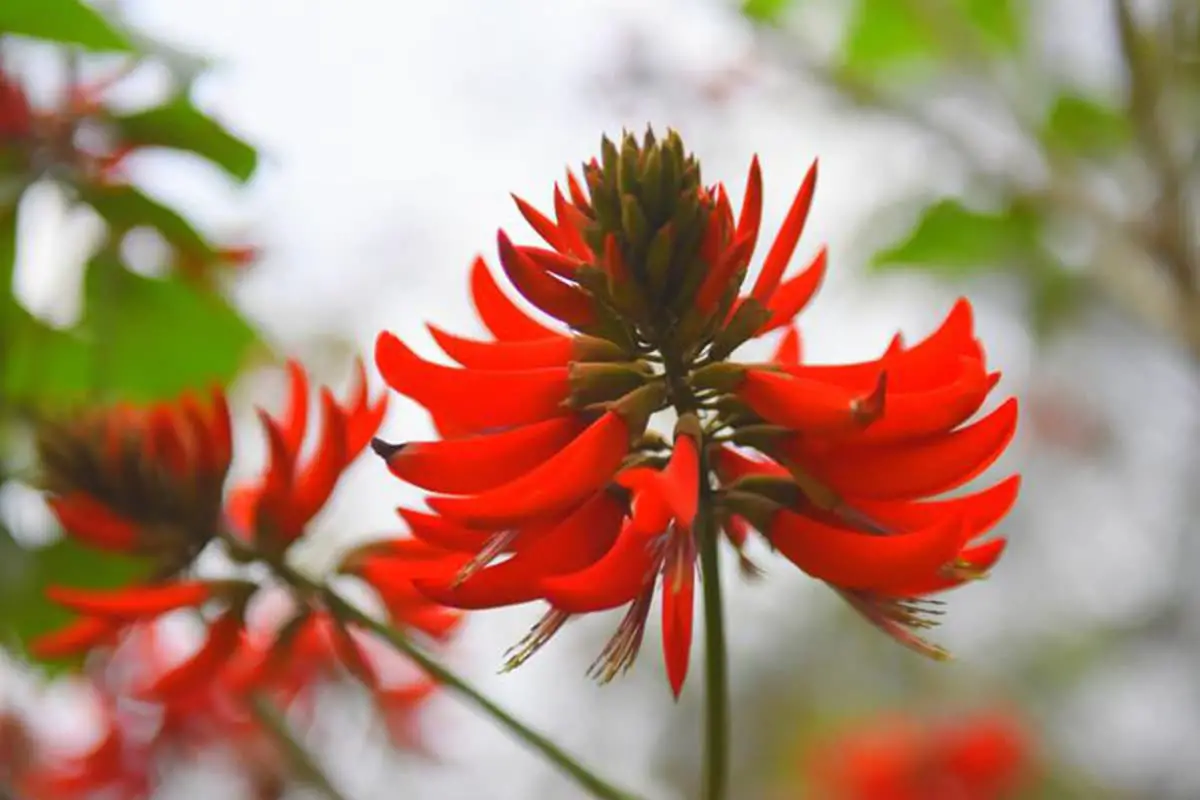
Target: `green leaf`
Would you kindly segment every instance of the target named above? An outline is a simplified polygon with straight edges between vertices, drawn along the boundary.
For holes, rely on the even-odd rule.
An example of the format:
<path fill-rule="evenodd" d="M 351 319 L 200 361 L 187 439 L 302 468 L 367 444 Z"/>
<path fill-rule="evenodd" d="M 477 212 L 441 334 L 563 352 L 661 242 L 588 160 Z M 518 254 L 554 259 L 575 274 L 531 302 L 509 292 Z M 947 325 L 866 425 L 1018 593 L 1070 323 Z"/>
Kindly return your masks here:
<path fill-rule="evenodd" d="M 2 389 L 9 402 L 45 409 L 59 409 L 72 406 L 86 399 L 93 385 L 93 367 L 91 350 L 87 341 L 76 331 L 68 331 L 51 328 L 16 305 L 6 327 L 7 342 L 2 370 Z"/>
<path fill-rule="evenodd" d="M 115 230 L 123 233 L 138 227 L 150 227 L 158 231 L 169 244 L 188 255 L 205 261 L 215 257 L 214 248 L 185 218 L 173 209 L 148 196 L 136 188 L 128 185 L 110 186 L 93 186 L 80 188 L 80 199 L 92 206 Z"/>
<path fill-rule="evenodd" d="M 741 10 L 743 15 L 755 23 L 771 25 L 778 24 L 792 3 L 792 0 L 743 0 Z"/>
<path fill-rule="evenodd" d="M 948 45 L 962 46 L 962 42 L 950 42 L 949 38 L 960 39 L 958 27 L 966 27 L 977 34 L 981 44 L 992 52 L 1012 52 L 1021 42 L 1022 21 L 1015 9 L 1013 0 L 951 0 L 946 4 L 946 13 L 956 14 L 958 19 L 939 18 L 937 10 L 920 10 L 917 0 L 857 0 L 842 47 L 843 67 L 852 73 L 878 75 L 902 67 L 924 66 L 944 56 L 950 49 Z"/>
<path fill-rule="evenodd" d="M 1016 50 L 1021 44 L 1023 28 L 1023 21 L 1014 7 L 1014 0 L 956 0 L 955 4 L 959 6 L 964 17 L 980 35 L 985 44 L 993 46 L 996 50 L 1010 52 Z"/>
<path fill-rule="evenodd" d="M 936 38 L 900 0 L 858 0 L 842 48 L 844 67 L 853 72 L 875 73 L 901 64 L 924 60 L 937 55 L 938 50 Z"/>
<path fill-rule="evenodd" d="M 152 146 L 160 146 L 193 153 L 212 162 L 240 181 L 245 182 L 254 174 L 257 164 L 257 154 L 254 148 L 229 132 L 215 120 L 199 111 L 185 95 L 177 95 L 174 99 L 162 105 L 132 114 L 116 116 L 112 119 L 123 139 L 129 142 Z"/>
<path fill-rule="evenodd" d="M 74 45 L 96 52 L 130 52 L 133 48 L 126 36 L 115 28 L 97 11 L 79 0 L 3 0 L 0 4 L 0 34 L 12 34 Z"/>
<path fill-rule="evenodd" d="M 872 262 L 873 269 L 886 270 L 901 267 L 917 268 L 953 276 L 963 275 L 1026 258 L 1037 248 L 1039 225 L 1036 216 L 1022 210 L 1010 209 L 999 212 L 981 212 L 970 209 L 955 200 L 947 199 L 928 207 L 904 240 L 876 254 Z"/>
<path fill-rule="evenodd" d="M 69 537 L 64 537 L 47 546 L 36 548 L 23 548 L 14 541 L 7 531 L 0 531 L 0 554 L 4 567 L 0 584 L 0 640 L 28 657 L 27 646 L 33 639 L 70 623 L 77 616 L 45 599 L 46 586 L 59 585 L 90 589 L 116 588 L 145 577 L 149 571 L 146 563 L 129 557 L 87 549 Z M 51 674 L 78 664 L 78 659 L 41 663 Z"/>
<path fill-rule="evenodd" d="M 1130 121 L 1118 108 L 1107 106 L 1095 100 L 1074 94 L 1063 94 L 1058 97 L 1050 109 L 1041 132 L 1042 139 L 1048 146 L 1062 151 L 1093 155 L 1109 153 L 1122 147 L 1130 141 L 1132 131 Z"/>
<path fill-rule="evenodd" d="M 225 299 L 212 292 L 200 290 L 178 277 L 150 278 L 131 273 L 114 257 L 103 253 L 90 263 L 85 284 L 85 314 L 82 323 L 90 338 L 91 357 L 99 375 L 100 387 L 106 395 L 137 402 L 175 396 L 184 390 L 213 384 L 226 385 L 237 374 L 258 337 L 252 327 Z"/>

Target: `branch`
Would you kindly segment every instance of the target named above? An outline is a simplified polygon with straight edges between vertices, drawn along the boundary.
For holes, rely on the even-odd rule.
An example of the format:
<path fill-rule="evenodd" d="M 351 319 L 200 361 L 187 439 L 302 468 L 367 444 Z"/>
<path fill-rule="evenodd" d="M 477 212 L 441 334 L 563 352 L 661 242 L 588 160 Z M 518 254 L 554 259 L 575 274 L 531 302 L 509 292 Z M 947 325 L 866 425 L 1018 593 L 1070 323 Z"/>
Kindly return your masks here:
<path fill-rule="evenodd" d="M 346 800 L 345 796 L 338 791 L 314 758 L 292 733 L 282 713 L 266 698 L 259 694 L 253 694 L 250 698 L 251 708 L 256 718 L 281 746 L 285 755 L 295 770 L 299 779 L 319 790 L 330 800 Z"/>

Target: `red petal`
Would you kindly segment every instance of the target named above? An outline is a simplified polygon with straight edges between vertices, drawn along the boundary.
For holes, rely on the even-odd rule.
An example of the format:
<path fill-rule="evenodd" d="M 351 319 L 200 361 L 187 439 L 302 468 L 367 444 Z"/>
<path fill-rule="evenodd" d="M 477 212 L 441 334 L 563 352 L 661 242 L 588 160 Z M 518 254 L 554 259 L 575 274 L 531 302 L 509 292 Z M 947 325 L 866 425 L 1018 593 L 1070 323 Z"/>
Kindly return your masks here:
<path fill-rule="evenodd" d="M 307 376 L 301 364 L 294 360 L 288 360 L 287 365 L 289 376 L 289 389 L 287 406 L 281 427 L 282 439 L 293 454 L 298 453 L 303 442 L 307 428 L 309 404 L 309 388 Z"/>
<path fill-rule="evenodd" d="M 896 393 L 890 392 L 885 396 L 885 414 L 865 431 L 856 436 L 855 443 L 875 443 L 896 442 L 947 433 L 965 422 L 980 409 L 990 389 L 987 374 L 981 362 L 974 359 L 960 358 L 956 377 L 953 381 L 930 390 Z"/>
<path fill-rule="evenodd" d="M 594 258 L 591 249 L 583 239 L 581 232 L 588 223 L 587 219 L 580 211 L 569 204 L 556 183 L 554 195 L 555 210 L 558 227 L 562 241 L 567 247 L 567 252 L 574 257 L 584 261 L 588 261 Z"/>
<path fill-rule="evenodd" d="M 69 495 L 52 497 L 47 500 L 48 505 L 62 526 L 72 537 L 83 543 L 102 550 L 117 552 L 135 550 L 139 542 L 139 526 L 117 514 L 89 495 L 81 493 L 73 493 Z"/>
<path fill-rule="evenodd" d="M 735 392 L 754 412 L 769 422 L 801 431 L 806 434 L 835 434 L 861 430 L 879 418 L 885 394 L 884 374 L 878 375 L 876 388 L 869 394 L 853 389 L 780 373 L 751 369 L 745 372 L 745 377 Z"/>
<path fill-rule="evenodd" d="M 752 159 L 747 179 L 742 208 L 739 216 L 734 239 L 748 238 L 749 242 L 749 251 L 753 252 L 756 242 L 761 222 L 763 185 L 761 169 L 758 157 L 756 154 Z"/>
<path fill-rule="evenodd" d="M 237 649 L 241 640 L 243 624 L 240 610 L 228 610 L 214 622 L 201 649 L 191 657 L 160 677 L 147 689 L 146 694 L 159 697 L 176 696 L 198 687 L 203 683 L 212 679 L 218 670 Z"/>
<path fill-rule="evenodd" d="M 457 369 L 424 361 L 393 335 L 385 332 L 379 335 L 376 346 L 376 363 L 383 377 L 393 389 L 423 405 L 440 420 L 452 422 L 458 428 L 476 431 L 526 424 L 564 415 L 569 412 L 563 405 L 570 395 L 568 368 L 546 368 L 510 372 Z"/>
<path fill-rule="evenodd" d="M 555 575 L 580 571 L 594 563 L 611 547 L 617 536 L 625 510 L 624 505 L 609 492 L 600 491 L 562 521 L 528 544 L 518 540 L 516 553 L 509 560 L 484 568 L 456 586 L 443 581 L 415 580 L 417 588 L 432 600 L 443 605 L 466 609 L 494 608 L 528 602 L 541 597 L 541 580 Z"/>
<path fill-rule="evenodd" d="M 521 295 L 538 309 L 574 328 L 585 327 L 596 320 L 592 297 L 578 287 L 563 281 L 542 269 L 511 243 L 504 231 L 499 231 L 497 237 L 501 265 L 506 275 Z"/>
<path fill-rule="evenodd" d="M 368 384 L 365 366 L 361 359 L 356 359 L 355 369 L 356 373 L 354 388 L 350 401 L 342 406 L 347 418 L 346 449 L 348 459 L 357 456 L 366 446 L 376 434 L 386 414 L 388 402 L 386 392 L 373 404 L 369 403 Z"/>
<path fill-rule="evenodd" d="M 572 201 L 576 207 L 585 212 L 589 212 L 591 208 L 588 196 L 578 178 L 572 170 L 567 170 L 567 179 L 569 191 Z"/>
<path fill-rule="evenodd" d="M 259 416 L 268 439 L 269 465 L 260 485 L 260 494 L 256 507 L 256 517 L 253 525 L 256 534 L 269 535 L 280 543 L 291 540 L 295 536 L 290 499 L 290 492 L 294 475 L 295 451 L 290 449 L 280 428 L 266 413 L 260 410 Z"/>
<path fill-rule="evenodd" d="M 569 250 L 559 226 L 523 199 L 513 194 L 512 196 L 521 214 L 542 239 L 554 249 L 559 252 L 565 253 Z"/>
<path fill-rule="evenodd" d="M 982 420 L 946 435 L 919 442 L 854 449 L 846 448 L 803 464 L 831 487 L 847 496 L 876 500 L 895 500 L 934 495 L 953 489 L 978 476 L 1000 456 L 1014 435 L 1017 421 L 1017 401 L 1010 399 Z"/>
<path fill-rule="evenodd" d="M 887 594 L 889 589 L 920 579 L 954 560 L 965 538 L 961 520 L 950 518 L 941 520 L 927 528 L 909 533 L 886 536 L 865 534 L 822 523 L 808 517 L 787 511 L 778 511 L 771 522 L 767 537 L 776 549 L 809 575 L 843 588 L 865 590 Z"/>
<path fill-rule="evenodd" d="M 668 554 L 662 577 L 662 616 L 664 657 L 667 674 L 674 696 L 679 697 L 688 671 L 693 627 L 694 605 L 695 555 L 690 533 L 674 537 L 683 540 L 672 547 L 672 552 Z"/>
<path fill-rule="evenodd" d="M 718 475 L 723 484 L 732 483 L 740 478 L 752 475 L 770 475 L 784 477 L 789 475 L 787 468 L 773 461 L 752 458 L 728 446 L 724 446 L 717 450 L 715 459 Z"/>
<path fill-rule="evenodd" d="M 953 498 L 926 502 L 853 500 L 853 510 L 886 530 L 903 532 L 922 528 L 948 517 L 960 517 L 971 534 L 969 539 L 976 539 L 989 531 L 1010 512 L 1017 498 L 1020 485 L 1020 476 L 1014 475 L 987 489 Z"/>
<path fill-rule="evenodd" d="M 42 635 L 33 640 L 29 646 L 30 653 L 36 658 L 50 660 L 63 658 L 85 653 L 97 647 L 113 643 L 123 624 L 120 620 L 92 617 L 82 617 L 57 630 Z"/>
<path fill-rule="evenodd" d="M 412 536 L 435 547 L 457 552 L 473 553 L 484 547 L 496 533 L 492 531 L 473 530 L 450 522 L 438 516 L 404 508 L 398 508 L 397 512 L 406 523 Z"/>
<path fill-rule="evenodd" d="M 822 247 L 816 256 L 806 269 L 799 274 L 783 282 L 773 295 L 767 308 L 771 315 L 768 320 L 759 330 L 759 335 L 791 323 L 799 312 L 809 303 L 819 288 L 825 275 L 827 263 L 827 249 Z"/>
<path fill-rule="evenodd" d="M 629 426 L 619 413 L 611 410 L 555 455 L 519 478 L 483 493 L 468 497 L 431 497 L 427 503 L 436 511 L 470 526 L 500 529 L 531 519 L 553 516 L 573 507 L 604 486 L 618 470 L 629 448 Z"/>
<path fill-rule="evenodd" d="M 157 616 L 180 608 L 200 606 L 213 596 L 214 585 L 204 581 L 183 581 L 152 586 L 135 586 L 112 590 L 92 590 L 53 586 L 46 588 L 46 595 L 51 601 L 84 615 L 131 621 L 139 618 Z"/>
<path fill-rule="evenodd" d="M 706 312 L 713 310 L 730 287 L 730 283 L 749 261 L 753 247 L 753 241 L 748 238 L 739 238 L 727 247 L 720 251 L 697 291 L 694 302 L 697 307 Z"/>
<path fill-rule="evenodd" d="M 427 328 L 439 346 L 448 356 L 461 365 L 468 368 L 492 370 L 518 370 L 545 367 L 563 366 L 571 361 L 573 354 L 572 338 L 566 336 L 555 335 L 542 339 L 505 342 L 492 342 L 463 338 L 448 333 L 428 323 Z"/>
<path fill-rule="evenodd" d="M 686 435 L 676 436 L 674 449 L 667 465 L 661 474 L 664 498 L 676 520 L 690 531 L 697 515 L 700 481 L 701 481 L 699 453 L 695 439 Z"/>
<path fill-rule="evenodd" d="M 759 275 L 750 295 L 764 306 L 768 307 L 801 235 L 812 203 L 816 185 L 818 168 L 817 162 L 814 161 L 803 181 L 784 221 L 766 257 Z"/>
<path fill-rule="evenodd" d="M 959 553 L 957 561 L 966 565 L 971 571 L 981 575 L 986 574 L 999 560 L 1006 548 L 1008 542 L 1004 539 L 996 539 L 965 549 Z M 959 576 L 946 576 L 935 573 L 924 578 L 893 589 L 891 593 L 898 597 L 917 597 L 947 591 L 961 586 L 969 580 Z"/>
<path fill-rule="evenodd" d="M 782 365 L 798 365 L 802 358 L 802 346 L 799 331 L 795 326 L 789 324 L 784 334 L 780 339 L 771 360 L 774 363 Z"/>
<path fill-rule="evenodd" d="M 343 471 L 351 459 L 347 449 L 347 420 L 328 390 L 323 390 L 321 399 L 323 416 L 322 437 L 317 447 L 297 479 L 292 496 L 292 519 L 296 529 L 293 534 L 299 535 L 301 529 L 326 503 Z"/>
<path fill-rule="evenodd" d="M 542 596 L 557 609 L 571 613 L 588 613 L 617 607 L 630 602 L 639 595 L 654 578 L 662 557 L 661 552 L 654 545 L 661 532 L 648 533 L 640 532 L 627 523 L 622 529 L 611 549 L 592 565 L 578 572 L 547 578 L 542 581 Z"/>
<path fill-rule="evenodd" d="M 560 451 L 588 427 L 578 416 L 556 418 L 492 434 L 477 435 L 439 441 L 407 443 L 398 446 L 385 458 L 392 475 L 429 491 L 448 494 L 472 494 L 492 489 L 519 477 Z"/>
<path fill-rule="evenodd" d="M 471 294 L 477 312 L 484 325 L 498 340 L 530 340 L 541 339 L 560 334 L 535 321 L 507 297 L 491 275 L 484 260 L 477 257 L 472 265 L 470 278 Z"/>

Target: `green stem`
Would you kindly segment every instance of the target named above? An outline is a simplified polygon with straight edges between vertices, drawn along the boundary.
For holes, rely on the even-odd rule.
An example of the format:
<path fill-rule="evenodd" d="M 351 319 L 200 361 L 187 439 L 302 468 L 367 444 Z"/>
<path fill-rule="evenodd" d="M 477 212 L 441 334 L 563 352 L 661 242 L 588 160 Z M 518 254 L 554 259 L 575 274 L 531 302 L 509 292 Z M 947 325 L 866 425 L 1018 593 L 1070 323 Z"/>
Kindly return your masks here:
<path fill-rule="evenodd" d="M 309 752 L 292 733 L 282 713 L 266 698 L 255 693 L 250 699 L 252 710 L 255 716 L 280 744 L 300 780 L 317 789 L 330 800 L 346 800 L 345 796 L 335 788 L 328 777 Z"/>
<path fill-rule="evenodd" d="M 332 614 L 344 622 L 352 622 L 372 632 L 409 658 L 439 683 L 469 701 L 524 743 L 561 769 L 592 795 L 603 800 L 633 800 L 637 797 L 615 787 L 581 764 L 547 737 L 523 723 L 456 674 L 425 653 L 402 632 L 365 613 L 324 584 L 313 581 L 285 564 L 276 561 L 271 564 L 277 575 L 291 585 L 311 595 L 319 596 Z"/>
<path fill-rule="evenodd" d="M 720 800 L 726 796 L 728 782 L 729 708 L 727 664 L 727 645 L 724 627 L 722 591 L 719 573 L 719 536 L 713 513 L 711 495 L 707 481 L 703 481 L 696 527 L 699 537 L 705 624 L 706 706 L 704 780 L 702 797 L 706 800 Z M 701 475 L 707 475 L 707 459 L 703 459 Z"/>

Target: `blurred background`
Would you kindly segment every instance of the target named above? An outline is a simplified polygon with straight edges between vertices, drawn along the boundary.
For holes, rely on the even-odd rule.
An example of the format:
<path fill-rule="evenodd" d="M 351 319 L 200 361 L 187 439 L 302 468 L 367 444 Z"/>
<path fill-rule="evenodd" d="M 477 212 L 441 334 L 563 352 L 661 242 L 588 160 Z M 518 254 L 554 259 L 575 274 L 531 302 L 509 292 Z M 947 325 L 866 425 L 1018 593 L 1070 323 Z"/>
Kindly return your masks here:
<path fill-rule="evenodd" d="M 68 109 L 66 89 L 138 64 L 99 95 L 121 134 L 153 145 L 122 155 L 108 131 L 71 133 L 90 154 L 64 170 L 8 159 L 1 184 L 0 267 L 15 265 L 4 301 L 0 609 L 11 655 L 0 679 L 0 711 L 83 752 L 94 743 L 96 723 L 66 679 L 21 659 L 23 640 L 62 621 L 38 597 L 46 575 L 121 573 L 61 543 L 28 480 L 28 414 L 89 396 L 154 399 L 212 379 L 233 382 L 239 413 L 283 404 L 282 357 L 298 357 L 320 379 L 342 387 L 384 328 L 432 356 L 426 320 L 467 336 L 481 333 L 465 291 L 470 259 L 491 252 L 498 226 L 532 242 L 508 192 L 548 208 L 553 182 L 598 151 L 600 134 L 674 127 L 737 203 L 754 153 L 766 175 L 764 229 L 775 230 L 812 158 L 820 158 L 820 181 L 798 262 L 828 243 L 831 267 L 823 289 L 800 320 L 809 361 L 874 359 L 898 329 L 912 342 L 934 329 L 960 294 L 973 299 L 980 338 L 1024 411 L 1017 443 L 985 480 L 1021 471 L 1023 497 L 1000 531 L 1011 543 L 993 577 L 951 594 L 936 640 L 957 656 L 950 664 L 929 663 L 878 634 L 826 589 L 760 548 L 750 553 L 765 575 L 749 581 L 729 566 L 735 798 L 817 798 L 810 764 L 828 743 L 892 717 L 944 721 L 1002 712 L 1016 727 L 1031 773 L 1014 798 L 1200 798 L 1200 230 L 1200 3 L 1190 0 L 499 0 L 436 3 L 126 0 L 60 28 L 38 22 L 49 7 L 89 8 L 61 0 L 0 0 L 0 64 L 39 108 Z M 620 617 L 601 614 L 569 627 L 518 672 L 498 676 L 503 653 L 539 618 L 540 608 L 472 614 L 447 659 L 491 695 L 619 783 L 654 798 L 695 798 L 703 710 L 699 644 L 683 698 L 672 701 L 653 628 L 635 670 L 603 688 L 583 676 Z M 436 696 L 421 715 L 422 752 L 395 751 L 367 723 L 367 704 L 350 689 L 331 693 L 301 735 L 346 798 L 578 797 L 573 785 L 452 696 Z M 318 570 L 350 543 L 401 529 L 392 509 L 418 497 L 366 458 L 348 476 L 301 556 Z M 238 796 L 245 783 L 219 752 L 162 767 L 154 798 Z M 418 440 L 432 431 L 424 412 L 395 397 L 382 436 Z M 236 469 L 252 473 L 263 461 L 261 434 L 243 425 Z"/>

